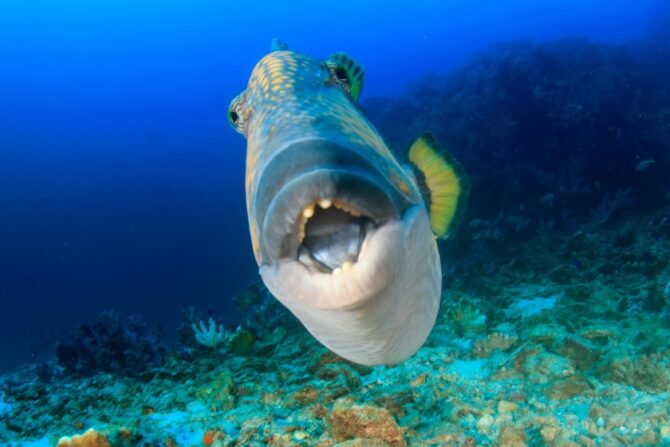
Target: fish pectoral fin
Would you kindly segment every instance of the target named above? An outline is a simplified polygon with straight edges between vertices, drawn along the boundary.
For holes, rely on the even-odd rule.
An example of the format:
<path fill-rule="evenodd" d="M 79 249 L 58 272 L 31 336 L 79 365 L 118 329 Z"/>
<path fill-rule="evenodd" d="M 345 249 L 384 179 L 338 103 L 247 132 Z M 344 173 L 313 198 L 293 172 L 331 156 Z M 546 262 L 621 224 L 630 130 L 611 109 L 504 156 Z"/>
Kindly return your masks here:
<path fill-rule="evenodd" d="M 363 68 L 355 60 L 345 53 L 340 52 L 330 56 L 325 63 L 331 67 L 338 81 L 344 85 L 348 91 L 352 99 L 357 102 L 360 96 L 363 84 L 364 72 Z"/>
<path fill-rule="evenodd" d="M 421 191 L 430 216 L 431 227 L 437 238 L 445 238 L 456 226 L 462 217 L 470 187 L 469 179 L 462 166 L 448 151 L 440 147 L 432 133 L 426 132 L 417 138 L 410 148 L 408 157 Z"/>

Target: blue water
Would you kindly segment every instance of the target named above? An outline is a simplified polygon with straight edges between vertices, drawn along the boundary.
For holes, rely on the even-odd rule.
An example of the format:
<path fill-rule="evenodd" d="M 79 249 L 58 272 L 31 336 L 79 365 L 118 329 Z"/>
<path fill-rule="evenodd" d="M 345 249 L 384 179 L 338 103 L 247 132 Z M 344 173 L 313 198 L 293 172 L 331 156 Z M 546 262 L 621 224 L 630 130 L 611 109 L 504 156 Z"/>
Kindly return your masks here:
<path fill-rule="evenodd" d="M 108 309 L 140 314 L 148 321 L 161 323 L 169 335 L 185 306 L 214 310 L 220 319 L 234 324 L 231 298 L 258 276 L 250 246 L 243 192 L 245 143 L 226 123 L 227 103 L 244 88 L 253 65 L 267 52 L 272 37 L 279 37 L 294 49 L 319 57 L 346 50 L 366 68 L 363 104 L 366 98 L 397 95 L 428 72 L 447 73 L 494 43 L 522 39 L 545 41 L 575 35 L 606 43 L 627 43 L 644 37 L 665 3 L 657 1 L 465 1 L 361 2 L 348 0 L 332 3 L 309 2 L 141 1 L 102 2 L 1 0 L 0 11 L 0 369 L 6 369 L 34 357 L 57 334 Z"/>

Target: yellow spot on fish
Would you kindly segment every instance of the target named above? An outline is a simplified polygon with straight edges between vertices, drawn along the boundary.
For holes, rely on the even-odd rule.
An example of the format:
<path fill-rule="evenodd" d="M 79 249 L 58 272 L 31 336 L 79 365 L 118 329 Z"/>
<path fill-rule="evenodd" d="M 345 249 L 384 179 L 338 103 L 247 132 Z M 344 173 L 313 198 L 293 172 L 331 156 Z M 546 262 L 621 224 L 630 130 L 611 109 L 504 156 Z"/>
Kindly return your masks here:
<path fill-rule="evenodd" d="M 260 243 L 257 230 L 255 225 L 251 223 L 250 228 L 250 232 L 253 252 L 256 259 L 258 262 L 260 259 Z"/>
<path fill-rule="evenodd" d="M 396 177 L 395 179 L 395 183 L 398 188 L 403 192 L 403 194 L 409 195 L 410 191 L 410 189 L 407 183 Z"/>

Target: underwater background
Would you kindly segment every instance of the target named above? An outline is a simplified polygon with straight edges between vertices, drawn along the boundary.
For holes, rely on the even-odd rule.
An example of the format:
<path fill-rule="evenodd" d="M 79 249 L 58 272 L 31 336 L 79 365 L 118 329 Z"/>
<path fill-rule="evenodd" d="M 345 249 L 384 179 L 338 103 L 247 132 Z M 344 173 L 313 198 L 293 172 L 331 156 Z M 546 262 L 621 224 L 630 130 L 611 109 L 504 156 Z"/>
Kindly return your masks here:
<path fill-rule="evenodd" d="M 670 445 L 670 175 L 670 5 L 663 1 L 509 1 L 319 2 L 133 1 L 101 2 L 1 0 L 0 5 L 0 378 L 0 445 L 56 445 L 59 438 L 95 429 L 85 442 L 67 439 L 58 445 L 272 445 L 276 446 L 533 445 Z M 344 50 L 366 69 L 361 107 L 400 159 L 418 134 L 429 129 L 461 161 L 473 187 L 463 223 L 451 239 L 441 244 L 444 292 L 438 324 L 425 347 L 400 366 L 367 368 L 348 363 L 323 349 L 262 287 L 251 248 L 244 196 L 245 141 L 227 123 L 228 104 L 245 87 L 252 69 L 277 36 L 294 50 L 320 59 Z M 212 340 L 197 340 L 192 325 L 216 321 Z"/>

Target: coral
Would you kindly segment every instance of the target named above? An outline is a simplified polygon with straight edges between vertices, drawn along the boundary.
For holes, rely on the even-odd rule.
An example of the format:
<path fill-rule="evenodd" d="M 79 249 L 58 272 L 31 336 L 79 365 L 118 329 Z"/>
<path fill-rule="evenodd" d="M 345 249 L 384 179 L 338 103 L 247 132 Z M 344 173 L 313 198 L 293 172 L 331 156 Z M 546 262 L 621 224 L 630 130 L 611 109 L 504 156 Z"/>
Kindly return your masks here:
<path fill-rule="evenodd" d="M 210 318 L 207 326 L 202 320 L 197 325 L 193 322 L 191 326 L 196 340 L 202 345 L 214 349 L 218 347 L 225 339 L 226 335 L 223 325 L 217 325 L 212 318 Z"/>
<path fill-rule="evenodd" d="M 607 379 L 617 382 L 626 383 L 631 385 L 641 390 L 645 390 L 651 392 L 665 392 L 670 391 L 670 371 L 666 365 L 661 364 L 660 359 L 656 356 L 651 356 L 643 355 L 634 360 L 629 357 L 618 358 L 614 358 L 607 364 L 604 372 Z"/>
<path fill-rule="evenodd" d="M 478 309 L 468 304 L 459 304 L 457 303 L 450 306 L 447 310 L 445 314 L 455 333 L 460 337 L 467 335 L 471 335 L 483 332 L 486 330 L 486 315 L 482 314 Z"/>
<path fill-rule="evenodd" d="M 349 438 L 374 438 L 379 439 L 394 447 L 403 447 L 407 445 L 404 436 L 404 430 L 399 427 L 391 414 L 386 409 L 365 405 L 352 405 L 343 399 L 335 403 L 334 408 L 329 417 L 332 431 L 335 439 L 345 440 Z"/>
<path fill-rule="evenodd" d="M 573 361 L 578 369 L 583 370 L 591 368 L 598 360 L 600 356 L 600 352 L 597 348 L 590 346 L 584 341 L 573 338 L 566 338 L 557 349 L 557 352 L 561 355 Z"/>
<path fill-rule="evenodd" d="M 525 360 L 522 368 L 531 383 L 544 384 L 552 381 L 570 376 L 575 372 L 575 366 L 570 360 L 563 357 L 546 352 L 538 352 L 537 354 L 529 355 Z"/>
<path fill-rule="evenodd" d="M 306 386 L 295 391 L 290 397 L 291 402 L 301 406 L 307 405 L 312 403 L 319 399 L 322 393 L 319 389 L 310 386 Z"/>
<path fill-rule="evenodd" d="M 501 429 L 499 438 L 498 442 L 501 447 L 527 447 L 527 437 L 526 433 L 522 430 L 511 425 L 507 425 Z"/>
<path fill-rule="evenodd" d="M 196 340 L 196 335 L 193 329 L 193 324 L 198 324 L 202 321 L 212 316 L 202 312 L 193 307 L 188 307 L 181 310 L 180 320 L 176 330 L 179 343 L 180 343 L 179 349 L 185 354 L 189 355 L 194 351 L 200 350 L 205 347 Z"/>
<path fill-rule="evenodd" d="M 239 327 L 232 334 L 228 346 L 231 352 L 235 354 L 242 355 L 248 355 L 252 354 L 254 349 L 255 339 L 252 333 Z"/>
<path fill-rule="evenodd" d="M 227 438 L 226 434 L 224 431 L 217 429 L 210 429 L 205 432 L 202 437 L 202 444 L 207 447 L 216 447 L 223 446 Z"/>
<path fill-rule="evenodd" d="M 202 440 L 202 444 L 207 447 L 211 446 L 214 442 L 215 431 L 211 430 L 209 430 L 204 433 Z"/>
<path fill-rule="evenodd" d="M 585 395 L 592 388 L 587 379 L 581 376 L 575 375 L 570 377 L 552 382 L 546 391 L 547 398 L 556 399 L 568 399 L 577 396 Z"/>
<path fill-rule="evenodd" d="M 63 437 L 57 442 L 57 447 L 112 447 L 105 436 L 99 433 L 92 428 L 91 428 L 83 434 L 70 437 Z"/>
<path fill-rule="evenodd" d="M 66 373 L 77 375 L 93 375 L 100 372 L 109 372 L 122 375 L 133 376 L 153 367 L 160 365 L 164 357 L 165 349 L 161 341 L 162 335 L 155 331 L 150 331 L 142 320 L 136 316 L 125 318 L 116 312 L 105 312 L 93 324 L 81 324 L 74 333 L 59 342 L 56 349 L 59 364 L 63 367 Z"/>
<path fill-rule="evenodd" d="M 477 358 L 486 358 L 491 356 L 496 350 L 505 351 L 511 347 L 518 339 L 518 337 L 514 335 L 509 335 L 501 333 L 495 332 L 482 339 L 477 340 L 474 344 L 472 352 L 472 355 Z"/>
<path fill-rule="evenodd" d="M 235 387 L 231 371 L 227 369 L 221 370 L 205 384 L 195 389 L 194 394 L 201 401 L 206 402 L 213 408 L 219 408 L 225 410 L 232 408 L 235 403 L 234 391 Z"/>

